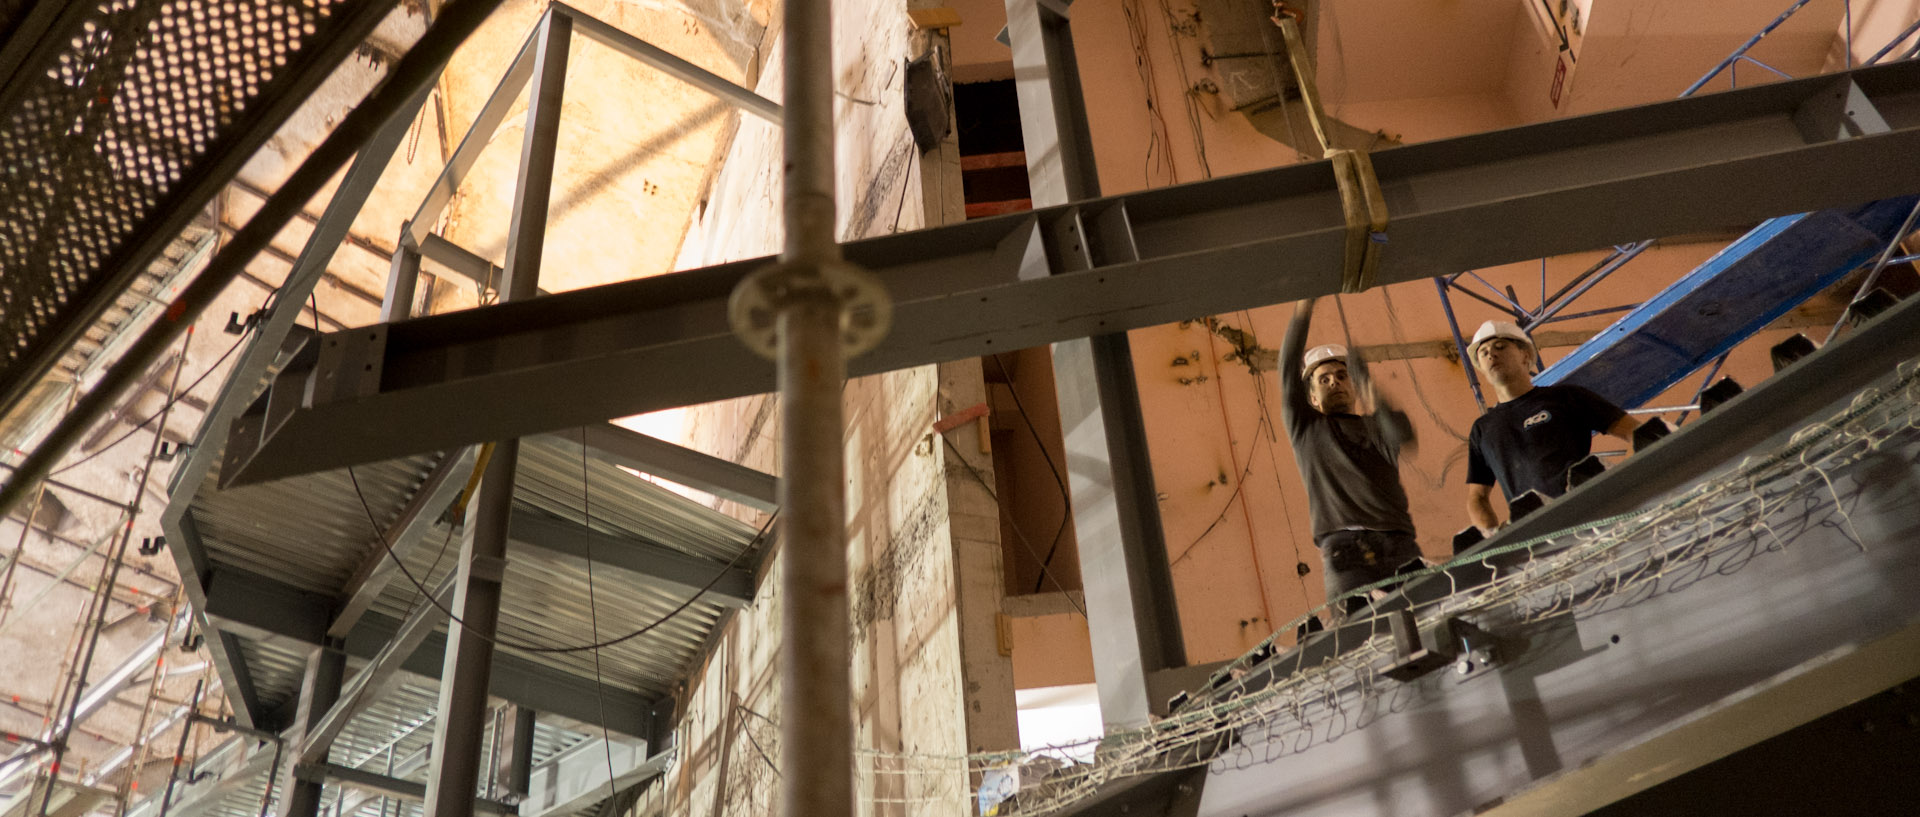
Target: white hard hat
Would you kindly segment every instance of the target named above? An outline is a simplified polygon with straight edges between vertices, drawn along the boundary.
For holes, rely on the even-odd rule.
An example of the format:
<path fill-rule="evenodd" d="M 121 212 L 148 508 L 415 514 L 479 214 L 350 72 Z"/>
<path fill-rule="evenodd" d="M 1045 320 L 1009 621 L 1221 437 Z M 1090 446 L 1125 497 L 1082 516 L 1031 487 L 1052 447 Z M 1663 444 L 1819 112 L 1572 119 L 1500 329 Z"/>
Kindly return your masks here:
<path fill-rule="evenodd" d="M 1338 361 L 1344 365 L 1348 356 L 1348 351 L 1346 347 L 1336 344 L 1328 344 L 1313 348 L 1306 353 L 1301 373 L 1302 379 L 1309 379 L 1315 368 L 1322 363 L 1330 361 Z"/>
<path fill-rule="evenodd" d="M 1533 347 L 1530 337 L 1514 323 L 1507 321 L 1490 320 L 1483 323 L 1476 332 L 1467 347 L 1468 355 L 1472 357 L 1480 344 L 1492 338 L 1506 338 L 1524 344 L 1531 352 Z"/>

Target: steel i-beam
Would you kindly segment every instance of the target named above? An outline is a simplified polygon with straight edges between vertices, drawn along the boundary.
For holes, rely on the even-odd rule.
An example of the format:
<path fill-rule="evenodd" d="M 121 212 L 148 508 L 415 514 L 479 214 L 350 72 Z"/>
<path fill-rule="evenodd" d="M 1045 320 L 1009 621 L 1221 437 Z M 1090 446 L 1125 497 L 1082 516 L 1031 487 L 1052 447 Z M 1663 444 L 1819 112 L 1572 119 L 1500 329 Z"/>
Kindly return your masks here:
<path fill-rule="evenodd" d="M 1064 436 L 1073 519 L 1080 545 L 1102 720 L 1112 728 L 1144 725 L 1156 710 L 1148 686 L 1149 674 L 1185 665 L 1185 653 L 1127 335 L 1120 331 L 1058 341 L 1052 348 L 1055 389 Z M 1045 206 L 1098 197 L 1099 185 L 1067 15 L 1043 0 L 1008 0 L 1007 9 L 1031 189 L 1035 203 Z M 1058 256 L 1047 271 L 1073 272 L 1094 268 L 1094 252 L 1115 260 L 1133 257 L 1133 242 L 1118 228 L 1085 233 L 1083 219 L 1056 221 Z M 1110 210 L 1098 217 L 1111 224 L 1121 211 Z"/>
<path fill-rule="evenodd" d="M 1372 161 L 1394 221 L 1375 280 L 1391 283 L 1911 193 L 1920 183 L 1920 62 L 1905 62 L 1379 151 Z M 850 374 L 860 375 L 1103 334 L 1337 292 L 1347 226 L 1331 164 L 1318 162 L 1081 202 L 844 245 L 846 260 L 876 273 L 895 301 L 896 328 L 879 347 L 850 362 Z M 758 259 L 327 336 L 360 348 L 348 358 L 374 371 L 345 391 L 322 390 L 284 415 L 240 419 L 223 475 L 236 484 L 603 421 L 613 417 L 770 391 L 774 367 L 735 342 L 726 315 L 726 297 L 748 273 L 770 262 Z M 1801 131 L 1795 116 L 1851 82 L 1886 118 L 1889 132 L 1839 140 Z M 308 363 L 282 389 L 306 389 L 331 373 Z M 1092 256 L 1086 269 L 1072 270 L 1059 262 L 1077 240 Z M 566 392 L 568 401 L 512 398 Z M 1127 242 L 1132 252 L 1114 257 L 1103 248 Z"/>

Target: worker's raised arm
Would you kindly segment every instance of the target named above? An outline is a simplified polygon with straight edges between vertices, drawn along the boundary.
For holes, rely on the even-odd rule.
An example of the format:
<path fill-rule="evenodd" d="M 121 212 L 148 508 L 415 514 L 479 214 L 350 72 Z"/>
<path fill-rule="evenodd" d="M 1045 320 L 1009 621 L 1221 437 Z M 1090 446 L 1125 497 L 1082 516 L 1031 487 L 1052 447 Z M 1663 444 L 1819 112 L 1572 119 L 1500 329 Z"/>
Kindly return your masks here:
<path fill-rule="evenodd" d="M 1308 298 L 1296 303 L 1294 313 L 1280 347 L 1277 368 L 1282 401 L 1281 410 L 1282 422 L 1291 437 L 1296 436 L 1304 424 L 1304 418 L 1314 410 L 1307 394 L 1307 386 L 1303 379 L 1301 370 L 1304 363 L 1305 344 L 1316 298 Z"/>

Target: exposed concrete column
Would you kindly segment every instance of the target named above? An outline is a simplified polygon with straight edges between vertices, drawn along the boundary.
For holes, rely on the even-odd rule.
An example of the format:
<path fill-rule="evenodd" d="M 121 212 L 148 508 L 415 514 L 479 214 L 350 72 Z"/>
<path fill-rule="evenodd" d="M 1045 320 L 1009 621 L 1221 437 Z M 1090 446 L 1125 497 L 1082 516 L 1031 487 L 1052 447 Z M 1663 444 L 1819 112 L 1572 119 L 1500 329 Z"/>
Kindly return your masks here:
<path fill-rule="evenodd" d="M 1003 643 L 1000 626 L 1005 588 L 1000 537 L 1000 508 L 988 488 L 994 480 L 991 451 L 987 448 L 986 415 L 944 432 L 950 446 L 942 443 L 950 522 L 955 611 L 958 629 L 968 752 L 1013 750 L 1020 746 L 1010 643 Z M 981 361 L 972 359 L 939 365 L 942 415 L 951 415 L 988 401 Z"/>
<path fill-rule="evenodd" d="M 1000 627 L 1005 583 L 1000 534 L 1000 507 L 990 490 L 994 480 L 988 417 L 984 416 L 944 432 L 954 446 L 937 445 L 946 464 L 943 489 L 947 492 L 954 589 L 961 663 L 961 690 L 968 752 L 1013 750 L 1020 746 L 1010 643 L 1003 643 Z M 950 129 L 937 148 L 921 154 L 918 165 L 924 226 L 940 226 L 966 220 L 957 127 Z M 942 417 L 989 402 L 980 359 L 968 359 L 938 365 Z M 926 51 L 939 50 L 940 74 L 948 87 L 948 121 L 957 122 L 950 90 L 951 37 L 944 28 L 924 31 Z M 909 0 L 910 8 L 939 6 L 938 0 Z"/>

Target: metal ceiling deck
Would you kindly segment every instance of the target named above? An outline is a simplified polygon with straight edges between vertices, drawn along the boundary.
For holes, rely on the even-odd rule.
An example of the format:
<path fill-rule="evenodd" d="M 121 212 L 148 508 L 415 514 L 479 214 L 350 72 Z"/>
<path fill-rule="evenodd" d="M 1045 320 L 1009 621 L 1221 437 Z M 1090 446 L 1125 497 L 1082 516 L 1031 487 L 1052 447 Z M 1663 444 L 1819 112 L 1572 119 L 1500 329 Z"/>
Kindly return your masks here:
<path fill-rule="evenodd" d="M 689 599 L 691 592 L 597 560 L 592 569 L 593 595 L 589 603 L 589 566 L 585 559 L 515 542 L 511 548 L 498 634 L 504 643 L 556 647 L 583 646 L 652 627 L 645 633 L 599 650 L 544 653 L 510 649 L 532 661 L 594 682 L 656 698 L 670 692 L 729 608 L 715 598 Z M 209 478 L 189 508 L 209 567 L 241 569 L 304 591 L 338 599 L 363 562 L 384 557 L 368 519 L 368 507 L 383 526 L 390 523 L 439 463 L 431 454 L 310 475 L 227 491 L 215 490 Z M 744 565 L 755 546 L 756 529 L 640 477 L 583 454 L 576 443 L 552 436 L 523 440 L 514 513 L 558 519 L 605 534 L 655 543 L 718 564 Z M 397 576 L 385 586 L 371 610 L 393 620 L 404 620 L 422 600 L 421 586 L 434 587 L 456 567 L 460 530 L 442 518 L 400 560 L 410 577 Z M 259 702 L 266 711 L 281 710 L 297 698 L 309 647 L 241 640 L 239 650 Z M 404 711 L 431 713 L 428 702 Z"/>

